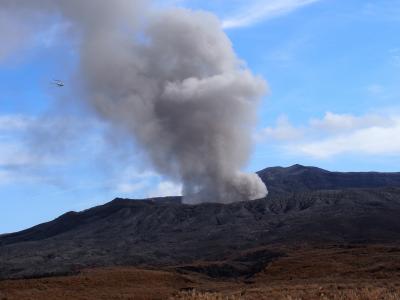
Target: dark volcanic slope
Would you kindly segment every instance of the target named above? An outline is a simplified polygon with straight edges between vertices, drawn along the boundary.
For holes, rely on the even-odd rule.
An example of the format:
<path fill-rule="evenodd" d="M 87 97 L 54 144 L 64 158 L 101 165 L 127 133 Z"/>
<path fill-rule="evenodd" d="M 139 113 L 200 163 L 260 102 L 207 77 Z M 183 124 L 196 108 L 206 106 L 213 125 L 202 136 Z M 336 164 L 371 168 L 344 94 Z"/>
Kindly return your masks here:
<path fill-rule="evenodd" d="M 289 168 L 271 168 L 260 172 L 263 179 L 267 179 L 273 193 L 266 199 L 229 205 L 205 204 L 195 206 L 181 205 L 179 197 L 162 200 L 140 201 L 117 199 L 107 204 L 78 213 L 70 212 L 55 220 L 18 233 L 0 236 L 0 278 L 40 276 L 47 274 L 60 274 L 92 266 L 125 265 L 172 265 L 190 263 L 196 260 L 219 260 L 237 255 L 240 251 L 267 245 L 289 245 L 295 243 L 397 243 L 400 239 L 400 180 L 398 174 L 364 173 L 358 177 L 356 173 L 332 173 L 315 168 L 294 166 Z M 338 189 L 328 183 L 329 176 L 336 178 Z M 352 188 L 362 187 L 365 182 L 370 182 L 374 189 Z M 290 183 L 290 188 L 285 188 L 285 183 Z"/>
<path fill-rule="evenodd" d="M 259 175 L 266 184 L 271 192 L 298 192 L 305 191 L 326 190 L 356 188 L 371 188 L 394 187 L 400 187 L 400 173 L 359 172 L 332 172 L 314 167 L 307 167 L 300 165 L 294 165 L 288 168 L 276 167 L 267 168 L 258 172 Z"/>

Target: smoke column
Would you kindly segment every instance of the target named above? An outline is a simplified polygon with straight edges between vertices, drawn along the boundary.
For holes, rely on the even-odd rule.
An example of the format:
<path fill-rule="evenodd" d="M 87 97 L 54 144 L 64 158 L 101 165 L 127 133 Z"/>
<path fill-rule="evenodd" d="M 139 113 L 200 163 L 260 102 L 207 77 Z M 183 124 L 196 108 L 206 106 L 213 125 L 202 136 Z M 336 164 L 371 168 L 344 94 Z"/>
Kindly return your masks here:
<path fill-rule="evenodd" d="M 0 0 L 0 9 L 10 14 L 18 14 L 25 21 L 38 15 L 58 15 L 72 24 L 73 34 L 78 41 L 80 59 L 79 76 L 84 83 L 84 94 L 82 98 L 100 117 L 116 127 L 123 130 L 134 139 L 135 143 L 143 147 L 154 167 L 160 173 L 183 183 L 184 202 L 190 204 L 205 202 L 216 202 L 225 203 L 266 197 L 267 189 L 257 174 L 246 174 L 239 171 L 248 159 L 251 148 L 251 131 L 255 123 L 257 105 L 266 88 L 265 82 L 260 78 L 255 77 L 237 57 L 227 36 L 222 30 L 219 20 L 212 14 L 177 8 L 161 10 L 152 9 L 147 1 L 116 0 L 34 0 Z"/>

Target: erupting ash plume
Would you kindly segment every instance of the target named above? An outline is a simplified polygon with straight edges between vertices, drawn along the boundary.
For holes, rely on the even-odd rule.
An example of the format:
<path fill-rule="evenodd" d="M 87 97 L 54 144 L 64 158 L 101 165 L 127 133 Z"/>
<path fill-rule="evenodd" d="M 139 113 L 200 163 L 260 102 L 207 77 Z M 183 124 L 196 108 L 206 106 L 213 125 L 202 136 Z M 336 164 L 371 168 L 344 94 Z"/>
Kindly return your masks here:
<path fill-rule="evenodd" d="M 32 14 L 57 14 L 71 23 L 74 36 L 79 40 L 80 66 L 79 76 L 85 83 L 83 97 L 99 116 L 132 136 L 137 144 L 143 147 L 157 172 L 183 183 L 184 203 L 216 202 L 225 203 L 266 197 L 267 189 L 257 174 L 246 174 L 239 172 L 248 159 L 251 145 L 251 132 L 256 116 L 257 103 L 267 87 L 261 78 L 255 77 L 235 55 L 230 41 L 222 30 L 219 20 L 212 14 L 181 9 L 154 10 L 142 1 L 120 0 L 116 1 L 100 0 L 19 0 L 0 0 L 0 8 L 23 15 Z"/>

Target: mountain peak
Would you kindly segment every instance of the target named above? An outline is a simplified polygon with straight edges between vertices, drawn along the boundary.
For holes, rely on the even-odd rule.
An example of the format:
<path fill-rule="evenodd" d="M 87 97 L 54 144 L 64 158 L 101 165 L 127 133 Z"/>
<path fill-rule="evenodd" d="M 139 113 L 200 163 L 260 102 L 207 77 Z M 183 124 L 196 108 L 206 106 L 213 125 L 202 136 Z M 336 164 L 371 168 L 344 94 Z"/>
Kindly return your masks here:
<path fill-rule="evenodd" d="M 310 170 L 314 169 L 318 169 L 318 168 L 306 166 L 299 164 L 295 164 L 293 165 L 285 168 L 285 169 L 290 172 L 296 172 Z M 320 170 L 322 170 L 321 168 Z"/>
<path fill-rule="evenodd" d="M 295 164 L 293 165 L 288 167 L 288 169 L 302 169 L 309 168 L 305 166 L 300 164 Z"/>
<path fill-rule="evenodd" d="M 289 167 L 277 167 L 267 168 L 258 172 L 258 174 L 267 186 L 270 192 L 289 192 L 289 193 L 306 191 L 327 190 L 333 190 L 355 188 L 368 188 L 391 187 L 396 187 L 400 186 L 400 173 L 355 172 L 332 172 L 320 168 L 296 164 Z"/>

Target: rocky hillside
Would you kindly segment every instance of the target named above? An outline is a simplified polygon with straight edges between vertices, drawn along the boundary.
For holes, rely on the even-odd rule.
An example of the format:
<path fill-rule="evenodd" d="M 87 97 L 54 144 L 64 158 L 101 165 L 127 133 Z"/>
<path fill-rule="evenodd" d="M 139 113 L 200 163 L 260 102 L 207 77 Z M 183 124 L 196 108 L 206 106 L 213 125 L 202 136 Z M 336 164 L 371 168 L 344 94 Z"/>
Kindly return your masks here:
<path fill-rule="evenodd" d="M 334 173 L 319 169 L 296 165 L 288 168 L 269 168 L 258 172 L 271 191 L 267 199 L 223 205 L 210 203 L 193 206 L 180 204 L 180 197 L 143 200 L 116 199 L 109 203 L 80 212 L 69 212 L 54 220 L 17 233 L 0 236 L 0 278 L 30 277 L 71 273 L 87 267 L 119 265 L 150 266 L 178 266 L 182 268 L 196 261 L 230 261 L 229 270 L 241 270 L 245 273 L 261 261 L 267 262 L 274 257 L 284 254 L 282 249 L 291 245 L 308 244 L 396 244 L 400 239 L 400 175 L 396 173 Z M 260 248 L 264 250 L 253 255 L 242 254 Z M 266 251 L 264 247 L 269 247 L 274 250 Z"/>

